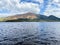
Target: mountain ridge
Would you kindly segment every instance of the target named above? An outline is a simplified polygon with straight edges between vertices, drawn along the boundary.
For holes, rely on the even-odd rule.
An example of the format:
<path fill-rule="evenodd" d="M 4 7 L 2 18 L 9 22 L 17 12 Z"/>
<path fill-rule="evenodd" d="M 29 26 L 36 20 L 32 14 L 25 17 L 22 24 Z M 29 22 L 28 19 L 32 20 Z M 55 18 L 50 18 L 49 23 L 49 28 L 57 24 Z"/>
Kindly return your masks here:
<path fill-rule="evenodd" d="M 4 17 L 4 21 L 9 22 L 14 22 L 18 21 L 16 22 L 27 21 L 33 21 L 31 22 L 37 21 L 35 22 L 40 21 L 60 21 L 60 18 L 57 17 L 52 15 L 48 16 L 43 15 L 39 14 L 30 13 L 29 11 L 29 13 L 21 14 L 17 14 L 13 16 L 9 16 L 5 18 Z"/>

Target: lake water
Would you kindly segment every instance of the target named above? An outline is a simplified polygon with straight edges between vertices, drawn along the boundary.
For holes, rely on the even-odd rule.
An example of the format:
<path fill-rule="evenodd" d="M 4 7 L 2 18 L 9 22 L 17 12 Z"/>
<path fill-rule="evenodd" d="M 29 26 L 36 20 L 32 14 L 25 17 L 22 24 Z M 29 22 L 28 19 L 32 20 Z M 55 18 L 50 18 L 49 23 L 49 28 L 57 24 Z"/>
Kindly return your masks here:
<path fill-rule="evenodd" d="M 0 45 L 60 45 L 60 22 L 0 22 Z"/>

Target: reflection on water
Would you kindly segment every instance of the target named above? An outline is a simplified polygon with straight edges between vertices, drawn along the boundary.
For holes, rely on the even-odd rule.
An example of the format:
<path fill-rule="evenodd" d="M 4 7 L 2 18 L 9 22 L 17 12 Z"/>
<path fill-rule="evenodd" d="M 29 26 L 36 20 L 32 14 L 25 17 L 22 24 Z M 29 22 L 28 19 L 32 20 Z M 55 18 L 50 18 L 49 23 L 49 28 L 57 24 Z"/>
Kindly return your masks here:
<path fill-rule="evenodd" d="M 11 22 L 13 23 L 9 22 L 0 22 L 0 45 L 60 45 L 60 22 Z"/>

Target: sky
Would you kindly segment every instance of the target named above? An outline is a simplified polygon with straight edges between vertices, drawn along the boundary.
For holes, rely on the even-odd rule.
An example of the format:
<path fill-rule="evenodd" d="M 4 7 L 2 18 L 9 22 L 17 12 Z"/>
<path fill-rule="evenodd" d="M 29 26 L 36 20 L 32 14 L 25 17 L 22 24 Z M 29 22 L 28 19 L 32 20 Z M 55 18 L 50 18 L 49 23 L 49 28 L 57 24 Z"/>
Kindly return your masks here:
<path fill-rule="evenodd" d="M 12 16 L 16 14 L 23 14 L 29 12 L 37 14 L 40 14 L 48 16 L 53 15 L 60 18 L 60 0 L 0 0 L 0 17 Z"/>

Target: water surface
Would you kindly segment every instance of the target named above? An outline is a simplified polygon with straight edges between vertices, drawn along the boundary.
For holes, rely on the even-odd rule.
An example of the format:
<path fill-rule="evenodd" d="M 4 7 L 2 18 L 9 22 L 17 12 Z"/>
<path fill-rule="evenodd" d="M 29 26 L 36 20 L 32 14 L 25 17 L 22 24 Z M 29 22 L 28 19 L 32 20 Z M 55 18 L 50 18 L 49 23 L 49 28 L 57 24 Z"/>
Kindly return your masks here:
<path fill-rule="evenodd" d="M 60 45 L 60 22 L 0 22 L 0 45 Z"/>

